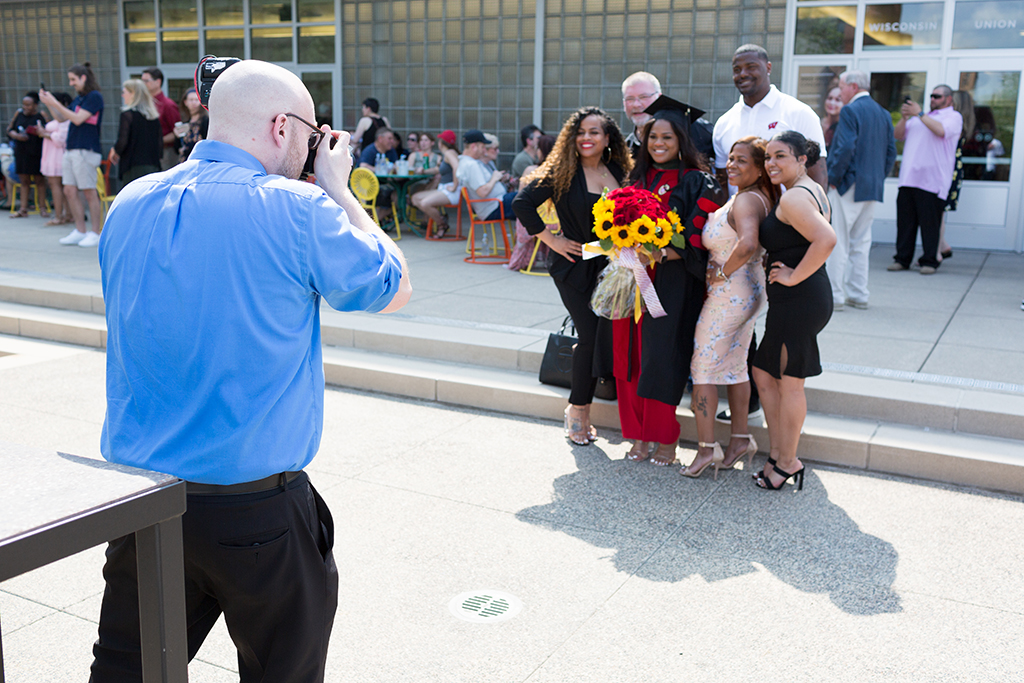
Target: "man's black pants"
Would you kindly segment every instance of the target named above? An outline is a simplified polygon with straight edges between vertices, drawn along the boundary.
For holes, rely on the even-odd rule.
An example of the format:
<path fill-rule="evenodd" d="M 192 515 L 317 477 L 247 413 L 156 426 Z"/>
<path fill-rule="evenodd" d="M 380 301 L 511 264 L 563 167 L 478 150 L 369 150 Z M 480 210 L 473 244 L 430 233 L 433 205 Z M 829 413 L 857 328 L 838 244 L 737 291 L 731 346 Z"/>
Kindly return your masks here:
<path fill-rule="evenodd" d="M 899 187 L 897 199 L 897 229 L 895 261 L 909 269 L 915 251 L 918 227 L 920 227 L 923 253 L 919 260 L 919 265 L 924 266 L 939 267 L 937 256 L 942 216 L 945 208 L 945 200 L 941 199 L 934 193 L 917 188 L 907 187 Z"/>
<path fill-rule="evenodd" d="M 183 524 L 185 588 L 189 662 L 195 655 L 222 612 L 238 654 L 240 682 L 323 682 L 327 649 L 338 599 L 338 576 L 333 557 L 334 525 L 330 512 L 304 472 L 284 486 L 255 493 L 225 495 L 189 494 Z M 103 573 L 106 583 L 90 681 L 97 683 L 141 682 L 141 653 L 135 540 L 134 533 L 109 543 Z"/>

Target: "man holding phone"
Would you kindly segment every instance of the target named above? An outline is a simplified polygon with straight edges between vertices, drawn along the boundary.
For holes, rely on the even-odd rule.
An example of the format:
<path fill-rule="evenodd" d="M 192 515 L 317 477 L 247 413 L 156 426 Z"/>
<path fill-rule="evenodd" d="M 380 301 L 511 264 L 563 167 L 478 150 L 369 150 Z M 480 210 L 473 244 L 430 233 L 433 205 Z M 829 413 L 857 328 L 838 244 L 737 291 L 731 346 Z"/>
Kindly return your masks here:
<path fill-rule="evenodd" d="M 314 102 L 298 77 L 279 66 L 249 59 L 229 66 L 212 85 L 209 138 L 197 143 L 188 160 L 168 171 L 144 176 L 122 189 L 112 205 L 99 252 L 107 325 L 107 409 L 100 450 L 107 461 L 173 474 L 186 481 L 187 510 L 182 518 L 186 614 L 190 660 L 222 613 L 237 647 L 240 680 L 323 682 L 327 648 L 337 605 L 338 578 L 332 552 L 334 529 L 331 513 L 302 470 L 317 453 L 323 426 L 323 374 L 319 319 L 321 298 L 339 311 L 391 312 L 404 306 L 412 292 L 402 251 L 372 221 L 347 186 L 352 164 L 348 134 L 314 126 Z M 141 657 L 134 535 L 110 542 L 103 571 L 106 584 L 92 669 L 92 683 L 140 679 Z M 297 181 L 313 149 L 318 186 Z"/>
<path fill-rule="evenodd" d="M 918 229 L 920 228 L 923 253 L 918 261 L 921 275 L 933 275 L 940 264 L 937 254 L 942 217 L 953 174 L 956 148 L 963 126 L 962 115 L 953 108 L 952 89 L 946 85 L 937 85 L 930 96 L 930 111 L 926 114 L 920 106 L 907 97 L 901 109 L 902 120 L 895 126 L 895 139 L 905 140 L 899 176 L 899 189 L 897 199 L 897 235 L 894 262 L 887 267 L 889 271 L 909 270 L 914 255 Z"/>

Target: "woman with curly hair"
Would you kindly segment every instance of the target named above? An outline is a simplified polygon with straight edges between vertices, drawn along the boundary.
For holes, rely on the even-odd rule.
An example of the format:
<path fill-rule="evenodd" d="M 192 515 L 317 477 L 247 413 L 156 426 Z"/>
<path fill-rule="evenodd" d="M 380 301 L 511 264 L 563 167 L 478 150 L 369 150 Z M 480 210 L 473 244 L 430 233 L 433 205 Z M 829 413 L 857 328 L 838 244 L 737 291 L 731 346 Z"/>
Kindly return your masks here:
<path fill-rule="evenodd" d="M 535 171 L 523 177 L 521 188 L 513 202 L 513 211 L 529 233 L 538 237 L 549 249 L 548 270 L 572 319 L 578 335 L 578 342 L 573 352 L 572 379 L 570 398 L 565 413 L 565 427 L 568 437 L 577 445 L 587 445 L 596 439 L 596 431 L 590 423 L 590 411 L 598 376 L 594 371 L 595 348 L 599 333 L 599 318 L 590 310 L 589 303 L 599 273 L 607 263 L 605 257 L 582 260 L 582 244 L 598 239 L 593 232 L 593 207 L 604 191 L 618 189 L 632 163 L 624 138 L 616 122 L 599 107 L 583 107 L 572 114 L 563 126 L 549 155 Z M 550 233 L 537 209 L 549 199 L 553 201 L 561 228 L 561 234 Z"/>
<path fill-rule="evenodd" d="M 745 455 L 751 459 L 758 447 L 748 428 L 748 409 L 751 389 L 747 358 L 756 318 L 766 304 L 765 277 L 759 244 L 759 227 L 777 201 L 780 193 L 765 171 L 766 142 L 754 135 L 738 139 L 730 149 L 726 169 L 731 184 L 740 191 L 719 210 L 710 216 L 702 236 L 702 243 L 709 253 L 707 276 L 707 294 L 697 324 L 691 370 L 694 409 L 699 443 L 698 452 L 683 474 L 696 478 L 710 465 L 714 465 L 716 478 L 718 469 L 729 469 Z M 718 402 L 717 386 L 726 386 L 731 415 L 731 437 L 724 451 L 714 438 L 714 415 Z"/>
<path fill-rule="evenodd" d="M 707 255 L 701 241 L 701 233 L 708 215 L 725 202 L 725 195 L 713 177 L 706 159 L 698 152 L 689 135 L 690 126 L 703 112 L 662 94 L 644 111 L 654 117 L 644 127 L 640 135 L 641 145 L 630 180 L 637 186 L 652 192 L 669 210 L 675 212 L 684 227 L 685 247 L 669 245 L 650 254 L 640 249 L 640 261 L 645 264 L 666 315 L 656 318 L 644 312 L 638 324 L 631 318 L 614 321 L 614 369 L 623 437 L 634 442 L 626 458 L 635 461 L 650 459 L 655 466 L 673 465 L 680 432 L 675 412 L 686 387 L 693 350 L 695 326 L 702 307 Z M 648 453 L 651 444 L 658 444 L 653 455 Z"/>

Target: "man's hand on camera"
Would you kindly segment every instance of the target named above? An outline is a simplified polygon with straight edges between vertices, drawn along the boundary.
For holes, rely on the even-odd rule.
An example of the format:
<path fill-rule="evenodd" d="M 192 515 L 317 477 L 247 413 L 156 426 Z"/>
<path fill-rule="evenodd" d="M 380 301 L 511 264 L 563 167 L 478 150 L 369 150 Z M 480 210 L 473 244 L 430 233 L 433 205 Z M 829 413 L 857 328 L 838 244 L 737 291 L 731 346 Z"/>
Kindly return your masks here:
<path fill-rule="evenodd" d="M 332 131 L 328 125 L 324 124 L 320 129 L 327 134 L 317 149 L 316 158 L 314 162 L 314 172 L 321 187 L 336 201 L 342 193 L 348 192 L 348 182 L 353 163 L 349 147 L 350 134 L 344 131 Z"/>

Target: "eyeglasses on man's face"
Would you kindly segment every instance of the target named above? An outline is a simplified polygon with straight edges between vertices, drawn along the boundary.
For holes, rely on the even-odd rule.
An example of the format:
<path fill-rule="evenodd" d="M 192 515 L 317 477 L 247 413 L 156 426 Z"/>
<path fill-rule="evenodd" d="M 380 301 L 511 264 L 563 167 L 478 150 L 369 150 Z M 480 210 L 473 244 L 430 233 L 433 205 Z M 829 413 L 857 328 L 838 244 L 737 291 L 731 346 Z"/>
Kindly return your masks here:
<path fill-rule="evenodd" d="M 931 100 L 942 99 L 947 96 L 946 95 L 938 93 L 932 93 L 930 96 Z"/>
<path fill-rule="evenodd" d="M 648 94 L 644 94 L 637 96 L 624 97 L 622 101 L 626 104 L 632 104 L 640 102 L 651 99 L 657 95 L 657 93 L 650 93 Z"/>
<path fill-rule="evenodd" d="M 316 151 L 326 134 L 313 124 L 294 114 L 290 113 L 286 113 L 285 116 L 296 119 L 311 128 L 314 132 L 310 134 L 308 141 L 308 147 L 310 151 Z"/>

